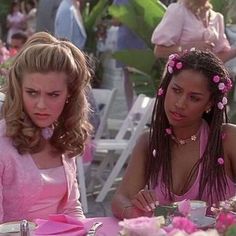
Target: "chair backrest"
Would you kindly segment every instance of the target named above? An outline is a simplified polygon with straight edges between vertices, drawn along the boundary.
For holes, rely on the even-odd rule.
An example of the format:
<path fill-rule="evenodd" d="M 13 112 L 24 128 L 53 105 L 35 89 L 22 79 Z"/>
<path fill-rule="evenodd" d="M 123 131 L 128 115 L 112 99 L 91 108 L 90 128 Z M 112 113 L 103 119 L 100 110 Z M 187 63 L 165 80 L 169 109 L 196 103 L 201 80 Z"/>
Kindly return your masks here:
<path fill-rule="evenodd" d="M 107 119 L 114 100 L 117 89 L 113 88 L 112 90 L 108 89 L 92 89 L 93 94 L 100 114 L 100 123 L 95 134 L 94 140 L 99 139 L 100 139 L 105 132 L 107 124 Z"/>
<path fill-rule="evenodd" d="M 2 106 L 5 98 L 5 94 L 1 92 L 0 93 L 0 110 Z"/>
<path fill-rule="evenodd" d="M 143 129 L 150 119 L 151 114 L 153 109 L 154 102 L 154 98 L 150 98 L 143 94 L 140 94 L 135 101 L 132 107 L 124 121 L 115 138 L 116 140 L 125 139 L 126 139 L 128 135 L 128 139 L 132 139 L 132 136 L 138 136 L 143 130 Z"/>

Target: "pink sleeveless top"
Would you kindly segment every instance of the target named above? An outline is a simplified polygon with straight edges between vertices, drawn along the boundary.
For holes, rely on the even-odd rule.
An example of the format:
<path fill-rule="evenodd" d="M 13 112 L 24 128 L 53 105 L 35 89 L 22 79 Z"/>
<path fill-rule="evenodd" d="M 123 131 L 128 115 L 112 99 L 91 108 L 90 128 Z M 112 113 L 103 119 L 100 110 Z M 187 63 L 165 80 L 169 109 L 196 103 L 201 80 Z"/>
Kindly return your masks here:
<path fill-rule="evenodd" d="M 200 167 L 197 176 L 192 186 L 191 186 L 187 192 L 182 195 L 179 195 L 173 194 L 174 200 L 173 198 L 173 202 L 177 201 L 181 201 L 185 199 L 198 200 L 199 186 L 200 179 L 201 175 L 201 165 Z M 203 155 L 204 151 L 205 150 L 208 138 L 209 128 L 208 124 L 204 121 L 203 120 L 200 130 L 200 159 Z M 160 204 L 164 204 L 163 205 L 172 203 L 170 201 L 170 200 L 165 197 L 165 191 L 164 186 L 161 185 L 163 184 L 158 184 L 154 189 L 157 198 Z M 236 185 L 230 178 L 226 176 L 227 181 L 228 185 L 226 190 L 225 197 L 227 199 L 231 197 L 235 196 L 236 189 Z M 204 192 L 201 200 L 203 200 L 211 204 L 208 194 Z M 213 196 L 213 203 L 217 202 L 217 198 Z"/>

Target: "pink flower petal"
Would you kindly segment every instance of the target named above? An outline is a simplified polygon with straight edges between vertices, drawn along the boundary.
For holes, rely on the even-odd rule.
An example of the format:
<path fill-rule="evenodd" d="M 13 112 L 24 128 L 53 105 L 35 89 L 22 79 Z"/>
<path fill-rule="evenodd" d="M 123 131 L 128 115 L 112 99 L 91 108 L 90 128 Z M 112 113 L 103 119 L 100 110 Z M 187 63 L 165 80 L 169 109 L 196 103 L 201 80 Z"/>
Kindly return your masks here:
<path fill-rule="evenodd" d="M 156 155 L 156 150 L 154 148 L 153 153 L 153 157 L 157 156 Z"/>
<path fill-rule="evenodd" d="M 164 91 L 162 88 L 159 88 L 158 92 L 158 96 L 159 96 L 163 95 Z"/>
<path fill-rule="evenodd" d="M 172 132 L 171 128 L 167 128 L 165 129 L 166 133 L 166 134 L 171 135 L 172 133 Z"/>
<path fill-rule="evenodd" d="M 168 66 L 167 69 L 170 74 L 174 73 L 173 72 L 173 68 L 170 66 Z"/>
<path fill-rule="evenodd" d="M 217 75 L 216 74 L 213 78 L 213 82 L 218 83 L 220 81 L 220 77 Z"/>
<path fill-rule="evenodd" d="M 223 83 L 219 83 L 218 86 L 219 90 L 224 90 L 225 88 L 225 84 Z"/>
<path fill-rule="evenodd" d="M 224 163 L 224 159 L 221 157 L 217 159 L 218 164 L 223 165 Z"/>
<path fill-rule="evenodd" d="M 184 216 L 188 216 L 190 212 L 191 208 L 191 205 L 190 200 L 186 200 L 186 199 L 178 203 L 178 208 L 179 212 L 183 214 Z"/>
<path fill-rule="evenodd" d="M 178 62 L 176 65 L 177 70 L 178 69 L 181 69 L 183 65 L 182 62 Z"/>
<path fill-rule="evenodd" d="M 217 105 L 220 110 L 221 110 L 225 107 L 224 106 L 222 102 L 218 102 L 218 104 Z"/>
<path fill-rule="evenodd" d="M 223 97 L 222 100 L 222 104 L 225 105 L 226 105 L 228 101 L 226 97 Z"/>

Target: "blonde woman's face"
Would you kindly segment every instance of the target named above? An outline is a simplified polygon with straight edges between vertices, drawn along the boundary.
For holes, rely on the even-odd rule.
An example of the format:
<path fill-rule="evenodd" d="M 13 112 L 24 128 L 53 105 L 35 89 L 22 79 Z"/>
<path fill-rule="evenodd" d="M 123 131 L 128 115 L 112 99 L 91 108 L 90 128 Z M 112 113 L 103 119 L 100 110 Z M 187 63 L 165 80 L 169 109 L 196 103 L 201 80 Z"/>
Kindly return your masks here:
<path fill-rule="evenodd" d="M 24 109 L 31 119 L 34 124 L 39 127 L 43 128 L 51 125 L 61 114 L 63 110 L 66 100 L 68 96 L 68 90 L 66 82 L 67 78 L 65 74 L 60 72 L 50 72 L 45 74 L 37 73 L 26 73 L 23 77 L 22 85 L 23 103 Z"/>

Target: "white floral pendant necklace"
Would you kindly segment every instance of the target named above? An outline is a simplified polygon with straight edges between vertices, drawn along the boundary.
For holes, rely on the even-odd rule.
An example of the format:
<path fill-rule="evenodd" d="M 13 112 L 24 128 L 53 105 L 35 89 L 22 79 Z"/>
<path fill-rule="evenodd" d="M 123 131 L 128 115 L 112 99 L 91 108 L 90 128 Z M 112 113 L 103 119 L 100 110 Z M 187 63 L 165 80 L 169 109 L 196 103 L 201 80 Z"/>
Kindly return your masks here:
<path fill-rule="evenodd" d="M 197 141 L 197 140 L 199 136 L 200 130 L 197 130 L 199 131 L 195 134 L 190 136 L 189 138 L 185 139 L 178 139 L 175 135 L 171 134 L 171 137 L 173 141 L 179 145 L 184 145 L 190 142 L 194 142 Z"/>

